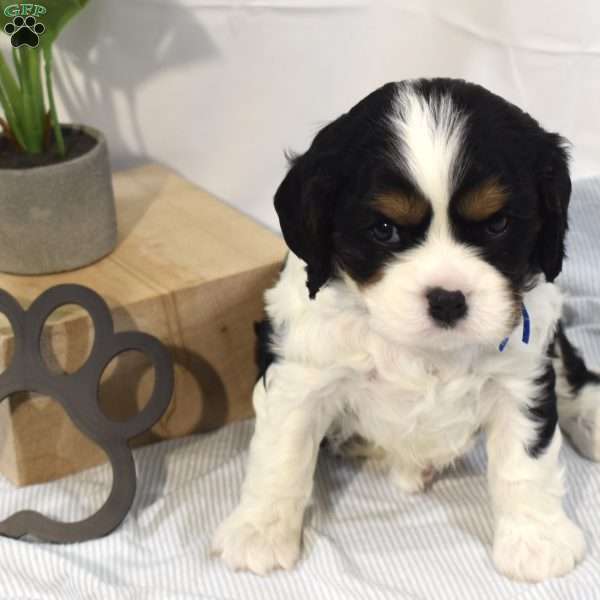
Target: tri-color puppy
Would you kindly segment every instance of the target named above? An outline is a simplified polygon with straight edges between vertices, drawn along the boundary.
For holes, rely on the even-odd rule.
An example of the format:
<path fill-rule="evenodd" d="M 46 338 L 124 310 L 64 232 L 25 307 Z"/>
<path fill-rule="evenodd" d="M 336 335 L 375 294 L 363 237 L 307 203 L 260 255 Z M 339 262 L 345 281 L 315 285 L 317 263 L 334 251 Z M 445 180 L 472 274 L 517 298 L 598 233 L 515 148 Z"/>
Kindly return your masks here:
<path fill-rule="evenodd" d="M 486 433 L 489 487 L 495 516 L 493 559 L 499 571 L 515 579 L 535 581 L 568 573 L 584 555 L 584 536 L 563 510 L 564 481 L 558 457 L 562 439 L 558 421 L 584 455 L 600 459 L 599 377 L 589 372 L 560 329 L 561 295 L 553 281 L 561 270 L 571 187 L 565 141 L 510 103 L 479 86 L 459 80 L 435 79 L 385 84 L 318 133 L 306 154 L 296 157 L 275 196 L 275 205 L 290 252 L 277 284 L 265 294 L 268 319 L 259 329 L 267 347 L 264 377 L 256 384 L 253 399 L 257 417 L 240 505 L 215 533 L 214 548 L 231 567 L 265 573 L 276 567 L 291 568 L 300 555 L 303 514 L 310 497 L 317 454 L 324 436 L 337 448 L 348 447 L 376 455 L 387 464 L 392 480 L 406 493 L 422 491 L 434 473 L 443 470 L 470 448 L 479 430 Z"/>

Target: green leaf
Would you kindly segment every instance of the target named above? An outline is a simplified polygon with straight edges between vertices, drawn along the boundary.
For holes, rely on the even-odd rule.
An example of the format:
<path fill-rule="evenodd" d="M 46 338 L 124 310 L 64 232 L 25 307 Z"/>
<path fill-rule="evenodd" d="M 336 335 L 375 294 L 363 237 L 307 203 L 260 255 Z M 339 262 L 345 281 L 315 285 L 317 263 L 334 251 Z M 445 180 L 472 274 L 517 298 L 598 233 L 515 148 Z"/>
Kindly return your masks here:
<path fill-rule="evenodd" d="M 19 69 L 19 78 L 21 86 L 21 117 L 20 122 L 25 149 L 31 153 L 37 153 L 41 152 L 43 144 L 43 111 L 40 113 L 39 104 L 40 100 L 39 93 L 36 88 L 36 77 L 35 73 L 36 63 L 40 66 L 37 60 L 37 51 L 26 46 L 22 46 L 17 49 Z"/>
<path fill-rule="evenodd" d="M 0 106 L 2 107 L 11 131 L 21 148 L 25 148 L 25 143 L 18 120 L 2 86 L 0 84 Z"/>
<path fill-rule="evenodd" d="M 0 82 L 5 92 L 8 102 L 10 102 L 11 107 L 17 116 L 20 114 L 20 109 L 21 105 L 20 98 L 20 89 L 9 67 L 1 53 L 0 54 Z"/>
<path fill-rule="evenodd" d="M 65 156 L 65 144 L 57 114 L 53 92 L 52 77 L 52 72 L 53 58 L 51 48 L 50 46 L 43 48 L 46 77 L 46 81 L 48 101 L 50 109 L 50 116 L 55 138 L 56 147 L 60 156 Z"/>

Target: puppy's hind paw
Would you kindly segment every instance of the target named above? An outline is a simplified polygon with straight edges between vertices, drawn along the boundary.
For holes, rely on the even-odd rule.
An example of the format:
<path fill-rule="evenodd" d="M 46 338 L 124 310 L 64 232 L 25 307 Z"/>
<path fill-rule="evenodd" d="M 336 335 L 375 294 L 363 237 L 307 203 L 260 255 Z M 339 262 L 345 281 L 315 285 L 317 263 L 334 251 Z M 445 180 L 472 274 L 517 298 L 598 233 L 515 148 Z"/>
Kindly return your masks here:
<path fill-rule="evenodd" d="M 246 570 L 261 575 L 265 575 L 276 568 L 291 569 L 298 560 L 300 553 L 301 530 L 273 513 L 270 519 L 257 517 L 239 508 L 221 524 L 214 535 L 211 550 L 214 555 L 219 555 L 232 570 Z"/>
<path fill-rule="evenodd" d="M 574 398 L 560 398 L 558 407 L 561 428 L 568 436 L 572 443 L 582 455 L 591 460 L 600 462 L 600 384 L 588 384 L 583 387 Z"/>
<path fill-rule="evenodd" d="M 390 472 L 390 478 L 394 485 L 401 491 L 406 494 L 416 494 L 424 491 L 430 485 L 434 478 L 435 472 L 432 467 L 425 469 L 419 469 L 403 466 L 392 466 Z"/>

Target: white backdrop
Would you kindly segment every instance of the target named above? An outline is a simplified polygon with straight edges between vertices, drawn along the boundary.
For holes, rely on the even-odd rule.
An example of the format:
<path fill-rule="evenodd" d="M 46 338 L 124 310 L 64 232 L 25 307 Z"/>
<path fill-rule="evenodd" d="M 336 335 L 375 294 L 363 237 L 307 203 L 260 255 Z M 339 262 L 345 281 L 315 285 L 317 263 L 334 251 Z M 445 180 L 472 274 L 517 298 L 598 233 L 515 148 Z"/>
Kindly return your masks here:
<path fill-rule="evenodd" d="M 64 117 L 100 127 L 108 136 L 114 164 L 119 168 L 154 159 L 170 167 L 270 226 L 277 227 L 271 198 L 285 171 L 284 148 L 303 151 L 318 128 L 347 109 L 369 92 L 386 81 L 425 76 L 454 76 L 476 81 L 523 107 L 549 129 L 559 131 L 573 142 L 573 173 L 578 176 L 600 173 L 600 4 L 595 0 L 398 0 L 394 1 L 356 0 L 92 0 L 81 15 L 70 24 L 59 43 L 57 83 Z"/>

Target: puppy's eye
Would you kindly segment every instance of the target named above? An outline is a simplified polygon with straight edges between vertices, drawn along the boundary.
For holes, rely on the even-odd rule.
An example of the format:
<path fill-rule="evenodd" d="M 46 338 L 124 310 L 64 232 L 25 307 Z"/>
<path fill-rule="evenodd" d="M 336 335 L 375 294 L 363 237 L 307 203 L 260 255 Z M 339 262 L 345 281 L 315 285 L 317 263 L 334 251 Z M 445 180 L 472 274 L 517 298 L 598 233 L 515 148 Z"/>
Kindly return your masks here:
<path fill-rule="evenodd" d="M 397 226 L 387 221 L 381 221 L 371 228 L 370 232 L 374 240 L 383 244 L 394 244 L 400 241 L 399 232 Z"/>
<path fill-rule="evenodd" d="M 489 234 L 493 236 L 497 236 L 505 232 L 508 228 L 510 223 L 509 218 L 505 215 L 500 214 L 493 217 L 488 221 L 486 225 L 486 229 Z"/>

